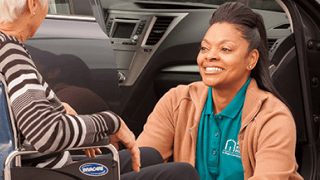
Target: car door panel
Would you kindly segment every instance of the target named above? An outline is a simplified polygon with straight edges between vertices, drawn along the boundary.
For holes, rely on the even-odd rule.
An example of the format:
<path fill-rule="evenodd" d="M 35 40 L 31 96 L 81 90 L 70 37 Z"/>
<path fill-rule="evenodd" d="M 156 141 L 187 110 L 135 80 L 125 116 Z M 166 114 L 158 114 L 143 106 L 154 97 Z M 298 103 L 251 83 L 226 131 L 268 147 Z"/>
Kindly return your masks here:
<path fill-rule="evenodd" d="M 44 21 L 33 38 L 30 39 L 25 42 L 26 47 L 33 50 L 29 53 L 35 57 L 45 56 L 45 53 L 49 52 L 58 57 L 61 55 L 72 55 L 76 57 L 78 61 L 86 66 L 82 73 L 80 69 L 76 70 L 82 75 L 77 76 L 80 77 L 90 78 L 84 86 L 96 94 L 107 104 L 108 108 L 118 113 L 119 108 L 119 92 L 117 68 L 110 40 L 95 20 L 94 16 L 85 16 L 56 14 L 49 14 Z M 79 66 L 69 64 L 70 66 L 74 66 L 74 69 L 81 67 Z M 93 106 L 88 103 L 84 106 Z M 74 82 L 79 80 L 75 78 Z M 69 79 L 68 82 L 73 83 Z M 54 61 L 54 58 L 49 59 Z"/>

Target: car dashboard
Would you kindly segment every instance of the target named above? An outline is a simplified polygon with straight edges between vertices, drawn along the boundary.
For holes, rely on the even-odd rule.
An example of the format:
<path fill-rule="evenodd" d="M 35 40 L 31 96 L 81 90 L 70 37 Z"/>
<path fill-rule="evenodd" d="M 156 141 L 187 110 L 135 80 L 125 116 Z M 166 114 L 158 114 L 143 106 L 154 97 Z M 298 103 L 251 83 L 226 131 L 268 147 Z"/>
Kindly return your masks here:
<path fill-rule="evenodd" d="M 124 12 L 116 10 L 110 10 L 107 22 L 107 35 L 110 37 L 113 48 L 116 61 L 119 72 L 126 78 L 119 81 L 123 85 L 129 86 L 133 84 L 152 56 L 162 42 L 168 35 L 187 14 L 188 13 L 160 13 L 138 12 Z"/>

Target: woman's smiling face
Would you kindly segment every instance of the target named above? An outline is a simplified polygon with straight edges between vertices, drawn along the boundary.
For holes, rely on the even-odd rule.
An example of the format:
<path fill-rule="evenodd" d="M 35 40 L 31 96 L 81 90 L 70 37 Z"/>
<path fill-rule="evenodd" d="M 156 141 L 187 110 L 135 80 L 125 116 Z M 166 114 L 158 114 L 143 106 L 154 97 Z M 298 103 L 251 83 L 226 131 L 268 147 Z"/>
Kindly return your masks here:
<path fill-rule="evenodd" d="M 258 59 L 259 55 L 258 51 L 254 50 L 248 53 L 248 48 L 249 44 L 242 36 L 241 32 L 233 25 L 229 23 L 224 22 L 222 23 L 216 23 L 211 26 L 206 33 L 202 42 L 200 51 L 198 55 L 197 62 L 199 67 L 203 82 L 208 86 L 215 88 L 221 89 L 230 88 L 240 89 L 246 81 L 250 75 L 251 70 L 254 68 Z"/>

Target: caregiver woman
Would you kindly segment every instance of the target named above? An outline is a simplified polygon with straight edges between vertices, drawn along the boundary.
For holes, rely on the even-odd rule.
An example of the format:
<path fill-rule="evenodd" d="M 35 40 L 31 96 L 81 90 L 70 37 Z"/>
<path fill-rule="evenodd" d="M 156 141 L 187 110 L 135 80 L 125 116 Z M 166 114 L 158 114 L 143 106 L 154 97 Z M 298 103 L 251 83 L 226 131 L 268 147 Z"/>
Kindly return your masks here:
<path fill-rule="evenodd" d="M 199 179 L 198 174 L 194 167 L 187 163 L 181 162 L 164 164 L 161 156 L 158 151 L 152 148 L 138 148 L 133 134 L 119 116 L 112 112 L 108 111 L 87 115 L 78 115 L 71 107 L 66 104 L 62 104 L 55 94 L 50 88 L 37 69 L 28 52 L 22 43 L 30 37 L 34 35 L 47 14 L 49 0 L 0 0 L 0 72 L 4 75 L 8 88 L 9 98 L 17 125 L 23 137 L 24 143 L 29 143 L 38 151 L 47 153 L 56 152 L 52 155 L 36 157 L 32 157 L 22 156 L 22 164 L 25 166 L 31 166 L 51 168 L 58 168 L 66 166 L 72 163 L 72 161 L 69 151 L 62 151 L 71 147 L 76 147 L 98 141 L 108 135 L 111 137 L 111 143 L 116 143 L 120 140 L 129 150 L 119 151 L 120 163 L 121 180 L 190 180 L 195 180 Z M 94 157 L 96 150 L 99 154 L 99 149 L 91 149 L 86 151 L 86 155 Z M 100 158 L 108 158 L 106 155 Z"/>
<path fill-rule="evenodd" d="M 221 5 L 215 12 L 210 20 L 211 26 L 203 38 L 197 60 L 202 81 L 176 87 L 164 95 L 150 115 L 142 133 L 138 138 L 137 142 L 138 146 L 150 146 L 158 150 L 166 162 L 172 155 L 175 162 L 187 162 L 195 166 L 202 180 L 216 179 L 221 180 L 232 179 L 268 179 L 272 180 L 303 179 L 297 172 L 297 165 L 295 157 L 296 132 L 294 119 L 286 105 L 280 100 L 281 98 L 273 86 L 268 71 L 268 55 L 266 31 L 262 17 L 243 4 L 233 2 Z"/>

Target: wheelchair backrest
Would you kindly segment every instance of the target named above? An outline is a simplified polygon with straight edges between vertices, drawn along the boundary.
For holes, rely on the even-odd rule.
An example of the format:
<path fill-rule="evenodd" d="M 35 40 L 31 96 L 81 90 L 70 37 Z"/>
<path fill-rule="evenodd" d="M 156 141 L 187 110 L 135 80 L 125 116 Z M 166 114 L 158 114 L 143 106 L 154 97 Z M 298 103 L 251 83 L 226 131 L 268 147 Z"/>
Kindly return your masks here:
<path fill-rule="evenodd" d="M 17 146 L 16 147 L 17 142 L 16 135 L 16 131 L 11 127 L 15 128 L 14 121 L 10 121 L 12 120 L 12 116 L 10 113 L 8 105 L 5 82 L 3 79 L 3 76 L 1 76 L 0 87 L 0 168 L 2 173 L 2 169 L 3 171 L 5 161 L 9 153 L 14 150 Z M 0 180 L 2 180 L 2 176 L 1 175 Z"/>

